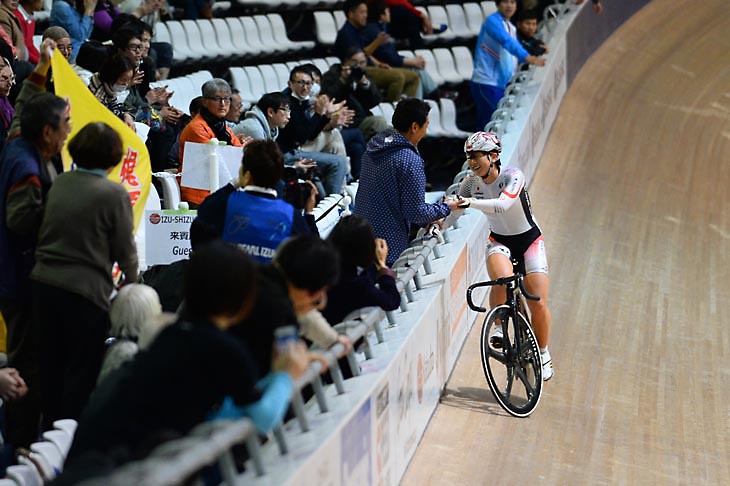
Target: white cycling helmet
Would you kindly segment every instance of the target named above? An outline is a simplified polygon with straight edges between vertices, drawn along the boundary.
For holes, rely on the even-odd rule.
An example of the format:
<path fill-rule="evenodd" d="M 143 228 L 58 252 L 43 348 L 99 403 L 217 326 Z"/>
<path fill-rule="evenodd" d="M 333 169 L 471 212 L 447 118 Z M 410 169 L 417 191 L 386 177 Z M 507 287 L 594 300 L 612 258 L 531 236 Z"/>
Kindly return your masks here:
<path fill-rule="evenodd" d="M 466 141 L 464 147 L 464 152 L 483 152 L 487 153 L 495 151 L 500 154 L 502 149 L 500 140 L 496 133 L 480 131 L 472 134 Z"/>

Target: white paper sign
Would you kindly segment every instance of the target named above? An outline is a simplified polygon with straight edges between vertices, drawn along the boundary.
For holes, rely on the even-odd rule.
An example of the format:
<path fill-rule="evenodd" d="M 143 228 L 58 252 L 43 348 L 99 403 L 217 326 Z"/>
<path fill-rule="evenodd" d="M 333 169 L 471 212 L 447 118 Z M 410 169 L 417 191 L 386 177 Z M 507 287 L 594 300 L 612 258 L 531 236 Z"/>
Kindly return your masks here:
<path fill-rule="evenodd" d="M 213 146 L 206 144 L 191 142 L 186 142 L 184 147 L 182 180 L 181 185 L 187 187 L 214 191 L 226 184 L 239 173 L 243 152 L 243 147 L 232 146 L 228 145 L 222 146 Z M 211 188 L 210 177 L 210 169 L 211 151 L 214 147 L 218 153 L 218 183 L 216 187 Z"/>
<path fill-rule="evenodd" d="M 146 264 L 149 266 L 163 264 L 169 264 L 176 261 L 188 258 L 191 250 L 190 235 L 190 225 L 197 215 L 197 211 L 175 210 L 146 210 L 144 219 L 145 231 L 145 250 Z"/>

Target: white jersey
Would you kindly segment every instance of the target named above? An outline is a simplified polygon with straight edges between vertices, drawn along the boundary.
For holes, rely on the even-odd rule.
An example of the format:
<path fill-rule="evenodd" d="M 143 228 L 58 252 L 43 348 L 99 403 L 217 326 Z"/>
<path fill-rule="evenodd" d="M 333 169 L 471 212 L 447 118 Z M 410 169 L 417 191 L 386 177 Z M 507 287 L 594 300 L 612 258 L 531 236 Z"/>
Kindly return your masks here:
<path fill-rule="evenodd" d="M 512 236 L 526 233 L 532 230 L 540 230 L 533 215 L 529 196 L 525 187 L 525 177 L 522 171 L 513 167 L 503 170 L 493 183 L 487 185 L 479 176 L 472 174 L 467 176 L 460 184 L 458 194 L 463 197 L 473 198 L 470 207 L 480 210 L 487 214 L 492 232 L 498 235 Z"/>

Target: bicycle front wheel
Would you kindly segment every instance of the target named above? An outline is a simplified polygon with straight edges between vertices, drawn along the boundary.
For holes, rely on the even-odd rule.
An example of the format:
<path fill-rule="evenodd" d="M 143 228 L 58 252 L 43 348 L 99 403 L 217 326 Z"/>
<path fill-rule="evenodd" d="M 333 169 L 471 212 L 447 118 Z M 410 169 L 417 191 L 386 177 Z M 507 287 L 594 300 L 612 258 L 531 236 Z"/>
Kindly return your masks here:
<path fill-rule="evenodd" d="M 483 370 L 491 390 L 501 407 L 512 416 L 523 418 L 529 416 L 538 405 L 542 390 L 542 366 L 537 341 L 527 319 L 518 312 L 516 323 L 508 305 L 500 305 L 490 310 L 483 323 L 481 337 L 481 354 Z M 490 338 L 501 329 L 503 335 L 501 340 L 493 340 L 490 344 Z"/>

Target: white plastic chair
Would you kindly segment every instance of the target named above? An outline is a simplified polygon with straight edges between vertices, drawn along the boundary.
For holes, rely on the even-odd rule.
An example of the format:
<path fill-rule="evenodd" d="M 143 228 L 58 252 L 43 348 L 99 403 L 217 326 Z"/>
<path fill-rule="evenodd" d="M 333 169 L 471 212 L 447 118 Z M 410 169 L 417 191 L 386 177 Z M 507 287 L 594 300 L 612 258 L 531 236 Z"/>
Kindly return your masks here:
<path fill-rule="evenodd" d="M 334 18 L 330 12 L 326 11 L 315 11 L 314 14 L 316 39 L 320 44 L 327 45 L 333 45 L 335 42 L 338 30 L 336 26 Z"/>
<path fill-rule="evenodd" d="M 285 25 L 283 19 L 280 14 L 271 13 L 267 15 L 273 31 L 275 40 L 279 43 L 288 43 L 293 49 L 311 49 L 315 47 L 315 42 L 311 41 L 293 41 L 288 38 L 286 26 Z"/>
<path fill-rule="evenodd" d="M 179 21 L 168 21 L 163 24 L 167 27 L 174 53 L 172 58 L 176 58 L 175 51 L 178 51 L 181 59 L 186 61 L 189 60 L 196 60 L 201 58 L 203 55 L 195 51 L 188 45 L 187 35 L 183 26 Z"/>
<path fill-rule="evenodd" d="M 479 33 L 484 20 L 484 14 L 481 6 L 477 3 L 464 3 L 463 7 L 467 25 L 470 31 L 473 36 L 478 36 Z"/>
<path fill-rule="evenodd" d="M 266 92 L 282 91 L 283 87 L 279 83 L 279 78 L 276 72 L 272 66 L 267 64 L 259 65 L 258 68 L 260 71 L 263 79 Z"/>
<path fill-rule="evenodd" d="M 267 16 L 263 15 L 256 15 L 252 17 L 258 29 L 259 38 L 264 46 L 265 46 L 267 51 L 272 52 L 286 52 L 293 49 L 290 45 L 278 43 L 275 39 L 271 25 Z"/>
<path fill-rule="evenodd" d="M 214 59 L 220 55 L 220 48 L 217 44 L 215 38 L 208 40 L 207 38 L 205 44 L 203 42 L 200 30 L 197 20 L 182 20 L 180 23 L 187 38 L 187 42 L 190 50 L 195 53 L 197 59 Z"/>
<path fill-rule="evenodd" d="M 222 51 L 226 53 L 227 56 L 232 57 L 238 56 L 240 50 L 234 45 L 228 25 L 224 19 L 220 18 L 215 18 L 210 20 L 210 24 L 215 34 L 216 40 Z"/>
<path fill-rule="evenodd" d="M 427 131 L 427 135 L 435 137 L 441 137 L 448 136 L 448 133 L 442 128 L 441 123 L 441 116 L 439 108 L 437 103 L 432 100 L 427 99 L 423 100 L 430 105 L 431 109 L 429 113 L 429 123 Z"/>
<path fill-rule="evenodd" d="M 239 90 L 239 94 L 244 102 L 254 104 L 259 98 L 253 92 L 247 75 L 243 68 L 239 67 L 229 67 L 233 87 Z"/>
<path fill-rule="evenodd" d="M 12 479 L 0 479 L 0 486 L 19 486 L 19 483 L 18 483 Z"/>
<path fill-rule="evenodd" d="M 392 124 L 392 117 L 395 109 L 392 103 L 386 102 L 381 102 L 378 106 L 382 112 L 383 116 L 389 124 Z"/>
<path fill-rule="evenodd" d="M 456 70 L 462 78 L 462 79 L 467 80 L 471 79 L 473 70 L 473 59 L 471 51 L 468 47 L 462 46 L 456 46 L 452 48 L 452 53 L 454 58 Z"/>
<path fill-rule="evenodd" d="M 287 64 L 281 63 L 275 63 L 271 65 L 276 73 L 278 80 L 278 84 L 282 89 L 287 86 L 289 78 L 290 70 Z M 304 63 L 304 61 L 301 62 Z"/>
<path fill-rule="evenodd" d="M 490 15 L 496 12 L 497 11 L 496 4 L 492 1 L 482 1 L 481 3 L 480 1 L 481 8 L 483 12 L 483 17 L 485 18 Z"/>
<path fill-rule="evenodd" d="M 439 73 L 441 73 L 446 82 L 457 84 L 461 82 L 464 78 L 457 71 L 452 51 L 446 48 L 438 48 L 433 49 L 432 53 L 436 62 Z"/>
<path fill-rule="evenodd" d="M 65 459 L 72 443 L 73 437 L 66 432 L 61 430 L 49 430 L 43 433 L 43 438 L 47 441 L 54 444 L 60 452 L 63 459 Z M 156 204 L 159 206 L 159 196 Z M 151 189 L 155 189 L 153 185 Z M 156 196 L 156 189 L 155 194 Z"/>
<path fill-rule="evenodd" d="M 329 70 L 329 63 L 323 58 L 316 58 L 311 61 L 314 65 L 318 67 L 323 74 Z"/>
<path fill-rule="evenodd" d="M 446 79 L 442 76 L 438 68 L 438 65 L 434 56 L 431 50 L 427 49 L 418 49 L 414 51 L 414 53 L 423 57 L 426 64 L 425 69 L 431 77 L 436 84 L 440 86 L 446 83 Z"/>
<path fill-rule="evenodd" d="M 239 18 L 244 32 L 246 41 L 252 49 L 260 53 L 267 53 L 272 51 L 269 46 L 263 43 L 259 35 L 258 26 L 253 18 L 244 16 Z"/>
<path fill-rule="evenodd" d="M 333 15 L 335 23 L 336 29 L 339 31 L 344 25 L 347 21 L 346 15 L 345 14 L 343 10 L 337 10 L 333 11 Z"/>
<path fill-rule="evenodd" d="M 175 175 L 165 172 L 157 172 L 152 174 L 161 183 L 163 192 L 164 208 L 167 209 L 173 209 L 177 210 L 181 201 L 180 189 L 177 183 Z"/>
<path fill-rule="evenodd" d="M 239 17 L 229 17 L 225 19 L 225 21 L 228 27 L 232 41 L 234 45 L 242 55 L 260 55 L 263 51 L 260 41 L 253 44 L 248 40 L 244 27 Z"/>
<path fill-rule="evenodd" d="M 63 458 L 59 449 L 51 442 L 42 441 L 31 444 L 30 449 L 33 452 L 44 458 L 53 469 L 53 477 L 57 476 L 63 469 L 64 458 Z"/>
<path fill-rule="evenodd" d="M 185 43 L 178 44 L 176 40 L 173 39 L 165 22 L 159 22 L 155 25 L 153 41 L 156 42 L 165 42 L 170 44 L 173 49 L 173 61 L 177 63 L 186 63 L 190 58 L 190 54 L 186 47 Z"/>
<path fill-rule="evenodd" d="M 53 427 L 56 429 L 63 430 L 70 434 L 73 438 L 78 425 L 78 422 L 74 419 L 61 419 L 53 422 Z"/>
<path fill-rule="evenodd" d="M 43 486 L 44 483 L 42 478 L 37 469 L 33 466 L 26 464 L 22 464 L 18 465 L 10 466 L 6 469 L 7 478 L 13 481 L 16 486 Z"/>
<path fill-rule="evenodd" d="M 445 8 L 440 5 L 430 5 L 427 10 L 427 14 L 431 21 L 434 28 L 438 28 L 442 24 L 446 24 L 449 28 L 444 32 L 439 34 L 427 35 L 422 36 L 425 41 L 430 42 L 437 40 L 454 40 L 456 37 L 451 25 L 449 25 L 449 19 Z M 421 7 L 420 9 L 426 10 Z"/>
<path fill-rule="evenodd" d="M 455 137 L 467 137 L 472 133 L 459 129 L 456 123 L 456 117 L 457 113 L 456 106 L 453 100 L 448 98 L 440 98 L 439 102 L 441 113 L 441 124 L 444 130 Z"/>
<path fill-rule="evenodd" d="M 229 44 L 222 44 L 219 40 L 212 22 L 208 19 L 200 19 L 196 22 L 200 32 L 201 38 L 205 40 L 205 45 L 206 49 L 213 50 L 221 57 L 225 58 L 236 57 L 236 51 L 230 43 L 230 36 L 229 39 Z"/>
<path fill-rule="evenodd" d="M 268 92 L 261 72 L 257 66 L 246 66 L 243 68 L 247 75 L 250 83 L 252 93 L 253 93 L 257 100 L 264 94 Z"/>
<path fill-rule="evenodd" d="M 142 141 L 146 143 L 147 137 L 149 130 L 149 126 L 143 123 L 139 122 L 135 122 L 135 128 L 137 136 L 139 136 Z"/>
<path fill-rule="evenodd" d="M 461 5 L 455 4 L 450 4 L 445 6 L 446 13 L 448 18 L 448 29 L 446 33 L 451 32 L 455 38 L 464 39 L 468 39 L 474 36 L 470 28 L 467 23 L 465 12 Z"/>

